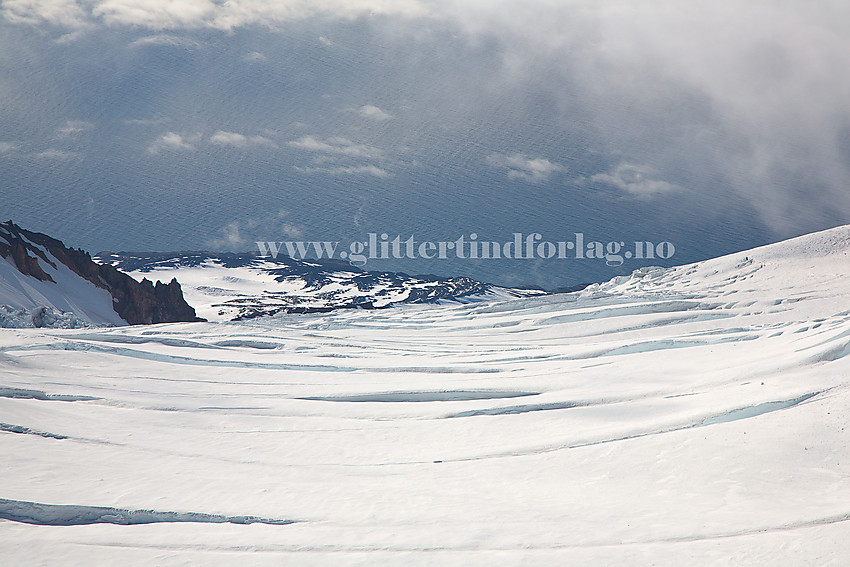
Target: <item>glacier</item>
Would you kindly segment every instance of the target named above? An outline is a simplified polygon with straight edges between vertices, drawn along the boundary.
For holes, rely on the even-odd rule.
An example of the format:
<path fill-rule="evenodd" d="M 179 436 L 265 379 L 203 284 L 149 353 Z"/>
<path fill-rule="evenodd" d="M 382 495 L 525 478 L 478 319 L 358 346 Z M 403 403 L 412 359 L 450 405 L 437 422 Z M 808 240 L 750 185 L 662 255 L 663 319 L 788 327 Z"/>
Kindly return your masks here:
<path fill-rule="evenodd" d="M 673 268 L 645 268 L 574 293 L 491 300 L 466 304 L 404 305 L 382 310 L 341 310 L 323 314 L 279 314 L 237 322 L 204 322 L 75 329 L 0 329 L 0 546 L 4 564 L 311 565 L 647 565 L 842 565 L 850 558 L 850 415 L 850 225 L 723 257 Z M 133 516 L 157 521 L 135 524 Z"/>

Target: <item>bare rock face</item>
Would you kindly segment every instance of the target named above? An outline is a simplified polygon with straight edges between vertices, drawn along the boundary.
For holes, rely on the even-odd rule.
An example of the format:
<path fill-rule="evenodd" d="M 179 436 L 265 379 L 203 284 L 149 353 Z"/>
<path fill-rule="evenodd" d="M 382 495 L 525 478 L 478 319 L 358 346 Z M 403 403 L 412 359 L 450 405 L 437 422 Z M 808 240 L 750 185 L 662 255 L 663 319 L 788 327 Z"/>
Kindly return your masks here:
<path fill-rule="evenodd" d="M 44 271 L 39 263 L 39 258 L 51 265 L 56 266 L 46 256 L 42 250 L 30 246 L 12 231 L 12 227 L 21 230 L 9 220 L 8 223 L 0 224 L 0 256 L 6 258 L 11 257 L 18 270 L 22 273 L 36 278 L 41 281 L 49 281 L 55 283 L 52 277 Z M 29 256 L 30 251 L 34 252 L 36 256 Z"/>
<path fill-rule="evenodd" d="M 55 281 L 43 270 L 40 261 L 56 268 L 54 260 L 62 263 L 75 273 L 95 285 L 108 291 L 113 296 L 113 307 L 116 313 L 129 324 L 149 324 L 171 322 L 187 322 L 200 321 L 192 307 L 186 303 L 179 283 L 174 278 L 168 285 L 157 281 L 156 285 L 144 278 L 140 283 L 114 267 L 94 262 L 89 254 L 81 249 L 68 248 L 62 242 L 47 235 L 28 231 L 16 225 L 11 220 L 0 224 L 0 256 L 10 258 L 20 272 L 42 281 Z"/>

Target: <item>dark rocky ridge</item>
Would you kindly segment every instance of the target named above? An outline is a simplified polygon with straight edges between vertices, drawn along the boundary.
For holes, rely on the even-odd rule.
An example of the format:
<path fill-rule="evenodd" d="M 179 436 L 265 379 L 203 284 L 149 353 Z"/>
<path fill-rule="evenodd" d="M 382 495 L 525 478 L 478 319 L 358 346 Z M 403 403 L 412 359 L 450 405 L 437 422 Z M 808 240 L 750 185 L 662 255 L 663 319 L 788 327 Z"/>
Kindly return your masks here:
<path fill-rule="evenodd" d="M 42 281 L 55 281 L 42 268 L 40 260 L 56 269 L 56 265 L 38 246 L 42 247 L 57 260 L 74 272 L 96 286 L 108 291 L 113 296 L 113 308 L 119 316 L 130 324 L 149 324 L 169 322 L 185 322 L 200 321 L 192 307 L 186 303 L 179 283 L 174 279 L 168 284 L 154 283 L 144 278 L 140 283 L 112 266 L 95 263 L 89 254 L 81 249 L 68 248 L 62 242 L 47 235 L 28 231 L 16 225 L 11 220 L 0 224 L 0 256 L 11 259 L 19 271 Z"/>

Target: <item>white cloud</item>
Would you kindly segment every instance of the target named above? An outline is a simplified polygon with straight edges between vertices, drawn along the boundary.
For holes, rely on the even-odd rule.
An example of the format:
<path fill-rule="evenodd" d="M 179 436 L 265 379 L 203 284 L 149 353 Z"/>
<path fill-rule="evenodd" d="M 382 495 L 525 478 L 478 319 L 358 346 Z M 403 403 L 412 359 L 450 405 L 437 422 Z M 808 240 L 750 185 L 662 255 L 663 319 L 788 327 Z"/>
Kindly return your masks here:
<path fill-rule="evenodd" d="M 86 26 L 67 33 L 62 34 L 61 36 L 54 40 L 54 43 L 61 45 L 69 44 L 74 42 L 83 37 L 91 27 Z"/>
<path fill-rule="evenodd" d="M 592 175 L 590 181 L 614 186 L 630 194 L 640 197 L 649 197 L 657 194 L 680 190 L 678 186 L 655 178 L 658 172 L 649 166 L 629 164 L 624 162 L 620 164 L 609 173 Z"/>
<path fill-rule="evenodd" d="M 93 17 L 101 19 L 108 24 L 117 25 L 136 26 L 155 30 L 174 29 L 188 29 L 208 26 L 215 18 L 218 10 L 215 3 L 205 0 L 105 0 L 95 3 L 91 11 Z"/>
<path fill-rule="evenodd" d="M 301 226 L 289 223 L 283 223 L 281 226 L 281 233 L 284 237 L 291 238 L 302 238 L 305 233 L 304 229 Z"/>
<path fill-rule="evenodd" d="M 512 179 L 519 179 L 530 182 L 536 183 L 548 180 L 553 173 L 566 170 L 561 165 L 542 158 L 531 158 L 522 154 L 517 153 L 509 156 L 498 154 L 494 154 L 488 157 L 487 161 L 490 165 L 507 170 L 508 177 Z"/>
<path fill-rule="evenodd" d="M 19 147 L 18 144 L 11 142 L 0 142 L 0 154 L 10 152 L 15 150 Z"/>
<path fill-rule="evenodd" d="M 62 128 L 57 129 L 57 138 L 75 138 L 81 133 L 90 130 L 94 128 L 94 124 L 85 121 L 73 120 L 68 120 Z"/>
<path fill-rule="evenodd" d="M 314 174 L 318 173 L 336 176 L 355 175 L 370 175 L 379 178 L 387 178 L 393 175 L 384 169 L 374 165 L 360 165 L 358 166 L 349 166 L 329 167 L 325 168 L 319 167 L 307 167 L 309 168 L 295 167 L 297 171 L 307 174 Z"/>
<path fill-rule="evenodd" d="M 84 28 L 90 25 L 89 16 L 84 8 L 76 0 L 5 0 L 2 4 L 2 12 L 6 19 L 15 23 L 37 24 L 43 22 L 55 25 L 59 25 L 71 28 Z"/>
<path fill-rule="evenodd" d="M 222 237 L 211 239 L 206 242 L 207 246 L 213 249 L 240 249 L 245 247 L 249 241 L 244 235 L 239 222 L 235 221 L 226 225 L 222 230 Z"/>
<path fill-rule="evenodd" d="M 162 46 L 189 47 L 194 48 L 201 46 L 197 41 L 168 34 L 159 34 L 140 38 L 130 43 L 128 47 L 139 47 L 151 45 Z"/>
<path fill-rule="evenodd" d="M 378 158 L 382 157 L 383 153 L 379 148 L 363 144 L 358 144 L 344 137 L 332 137 L 323 141 L 312 136 L 304 136 L 297 140 L 289 142 L 290 146 L 303 150 L 327 154 L 346 156 L 356 158 Z"/>
<path fill-rule="evenodd" d="M 152 118 L 146 119 L 127 119 L 123 121 L 127 124 L 144 126 L 157 125 L 162 124 L 169 121 L 170 118 L 163 116 L 157 116 Z"/>
<path fill-rule="evenodd" d="M 393 15 L 411 17 L 425 14 L 429 11 L 424 1 L 414 0 L 287 0 L 272 2 L 265 0 L 244 0 L 238 4 L 228 2 L 219 6 L 211 25 L 223 29 L 230 29 L 251 24 L 276 24 L 300 20 L 315 16 L 348 19 L 372 15 Z"/>
<path fill-rule="evenodd" d="M 266 0 L 242 0 L 238 2 L 222 2 L 211 0 L 90 0 L 83 2 L 71 0 L 4 0 L 2 9 L 6 18 L 13 22 L 35 24 L 42 22 L 74 28 L 86 27 L 101 22 L 108 25 L 138 27 L 154 30 L 166 30 L 212 28 L 227 30 L 250 25 L 270 26 L 317 16 L 327 16 L 348 19 L 371 15 L 398 15 L 408 17 L 426 14 L 428 10 L 423 2 L 416 0 L 279 0 L 271 3 Z"/>
<path fill-rule="evenodd" d="M 358 109 L 358 114 L 363 117 L 381 121 L 387 120 L 393 118 L 393 116 L 387 113 L 378 107 L 373 105 L 364 105 Z"/>
<path fill-rule="evenodd" d="M 152 154 L 157 154 L 161 151 L 165 150 L 170 151 L 193 151 L 197 148 L 193 144 L 200 139 L 200 135 L 195 135 L 187 137 L 174 132 L 168 132 L 152 143 L 148 148 L 148 152 Z"/>
<path fill-rule="evenodd" d="M 214 144 L 224 146 L 229 146 L 241 148 L 252 146 L 262 145 L 272 147 L 278 147 L 269 139 L 262 136 L 248 136 L 238 133 L 222 131 L 218 131 L 210 137 L 209 141 Z"/>
<path fill-rule="evenodd" d="M 289 142 L 290 146 L 314 153 L 313 164 L 326 164 L 324 166 L 298 167 L 294 169 L 306 174 L 320 173 L 337 176 L 352 175 L 369 175 L 380 178 L 386 178 L 393 175 L 384 168 L 369 162 L 376 160 L 380 163 L 386 160 L 383 151 L 379 148 L 369 145 L 356 143 L 349 139 L 342 137 L 332 137 L 322 140 L 312 136 L 304 136 L 297 140 Z"/>
<path fill-rule="evenodd" d="M 242 59 L 249 62 L 259 62 L 264 61 L 267 59 L 265 55 L 257 51 L 246 54 Z"/>
<path fill-rule="evenodd" d="M 244 147 L 248 145 L 248 138 L 244 135 L 232 132 L 218 131 L 210 137 L 210 142 L 219 145 L 226 145 L 240 147 Z"/>
<path fill-rule="evenodd" d="M 58 160 L 68 160 L 82 157 L 80 153 L 51 148 L 36 154 L 35 157 L 43 159 Z"/>
<path fill-rule="evenodd" d="M 290 216 L 287 210 L 282 210 L 256 218 L 251 218 L 232 221 L 222 228 L 218 237 L 207 240 L 205 244 L 209 249 L 218 250 L 245 251 L 254 247 L 257 240 L 265 241 L 286 238 L 298 239 L 303 237 L 305 233 L 304 227 L 296 223 L 285 220 Z"/>

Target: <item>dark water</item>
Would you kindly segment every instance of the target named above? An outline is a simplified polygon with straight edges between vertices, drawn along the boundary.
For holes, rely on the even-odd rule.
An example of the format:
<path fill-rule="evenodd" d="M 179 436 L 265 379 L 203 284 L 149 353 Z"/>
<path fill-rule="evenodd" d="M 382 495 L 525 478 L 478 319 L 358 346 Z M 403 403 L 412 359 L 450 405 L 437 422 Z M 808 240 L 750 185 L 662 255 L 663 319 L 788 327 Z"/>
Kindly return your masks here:
<path fill-rule="evenodd" d="M 673 242 L 677 250 L 674 258 L 609 266 L 598 260 L 375 260 L 367 269 L 468 276 L 500 284 L 557 287 L 607 279 L 646 264 L 679 264 L 741 250 L 786 236 L 850 220 L 816 211 L 780 231 L 768 229 L 752 200 L 734 189 L 716 156 L 733 147 L 690 148 L 663 131 L 639 131 L 629 138 L 609 123 L 614 102 L 588 96 L 583 87 L 560 76 L 532 83 L 507 80 L 503 72 L 504 45 L 467 41 L 438 26 L 424 43 L 402 41 L 361 21 L 345 23 L 305 22 L 282 33 L 260 30 L 185 32 L 183 45 L 133 44 L 148 33 L 124 28 L 104 28 L 67 44 L 18 24 L 0 23 L 0 70 L 3 76 L 0 133 L 0 216 L 87 250 L 251 250 L 256 240 L 363 240 L 369 232 L 446 242 L 474 232 L 482 239 L 506 242 L 516 233 L 540 233 L 546 241 L 570 240 L 579 231 L 589 240 Z M 640 164 L 678 190 L 640 198 L 593 178 L 626 162 Z M 676 101 L 675 112 L 710 129 L 712 117 L 698 97 L 686 92 Z M 555 168 L 537 177 L 509 160 L 547 160 Z M 242 146 L 216 144 L 212 139 L 219 130 L 244 135 Z M 391 118 L 380 120 L 360 114 L 364 105 L 378 106 Z M 332 33 L 334 47 L 316 40 Z"/>

